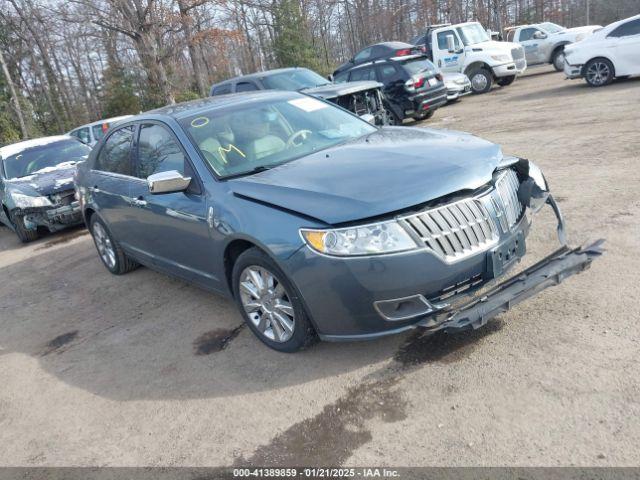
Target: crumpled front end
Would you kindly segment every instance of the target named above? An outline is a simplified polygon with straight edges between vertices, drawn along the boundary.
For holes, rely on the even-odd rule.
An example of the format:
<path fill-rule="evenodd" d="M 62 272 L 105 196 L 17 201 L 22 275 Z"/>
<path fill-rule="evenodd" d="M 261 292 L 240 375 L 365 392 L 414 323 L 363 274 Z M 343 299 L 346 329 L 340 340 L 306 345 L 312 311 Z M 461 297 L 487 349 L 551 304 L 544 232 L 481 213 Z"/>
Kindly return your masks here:
<path fill-rule="evenodd" d="M 45 197 L 39 197 L 47 199 L 48 204 L 39 201 L 38 206 L 34 205 L 22 204 L 11 211 L 12 215 L 22 217 L 26 229 L 34 230 L 40 227 L 46 227 L 49 231 L 54 232 L 69 227 L 81 224 L 83 221 L 79 203 L 76 199 L 75 190 L 71 189 L 52 194 Z"/>

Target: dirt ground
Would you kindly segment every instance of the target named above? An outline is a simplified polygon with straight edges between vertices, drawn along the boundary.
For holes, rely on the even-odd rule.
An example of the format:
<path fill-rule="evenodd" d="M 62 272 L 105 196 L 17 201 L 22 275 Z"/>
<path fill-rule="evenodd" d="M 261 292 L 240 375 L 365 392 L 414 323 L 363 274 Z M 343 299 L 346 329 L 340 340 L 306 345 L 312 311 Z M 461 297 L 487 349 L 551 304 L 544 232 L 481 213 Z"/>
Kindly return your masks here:
<path fill-rule="evenodd" d="M 506 152 L 530 158 L 542 166 L 567 219 L 571 244 L 606 237 L 607 253 L 587 271 L 515 308 L 474 333 L 425 337 L 414 332 L 369 343 L 320 344 L 296 355 L 279 354 L 264 347 L 242 324 L 233 303 L 144 268 L 122 277 L 110 276 L 99 260 L 89 235 L 82 229 L 49 236 L 23 247 L 8 229 L 0 227 L 0 465 L 94 466 L 181 465 L 199 466 L 260 465 L 386 465 L 390 466 L 529 465 L 640 465 L 640 109 L 640 78 L 617 83 L 602 89 L 590 89 L 581 81 L 565 81 L 562 74 L 534 68 L 512 85 L 439 110 L 433 119 L 418 126 L 465 130 L 501 144 Z M 532 260 L 555 248 L 553 215 L 548 211 L 535 219 L 528 246 Z"/>

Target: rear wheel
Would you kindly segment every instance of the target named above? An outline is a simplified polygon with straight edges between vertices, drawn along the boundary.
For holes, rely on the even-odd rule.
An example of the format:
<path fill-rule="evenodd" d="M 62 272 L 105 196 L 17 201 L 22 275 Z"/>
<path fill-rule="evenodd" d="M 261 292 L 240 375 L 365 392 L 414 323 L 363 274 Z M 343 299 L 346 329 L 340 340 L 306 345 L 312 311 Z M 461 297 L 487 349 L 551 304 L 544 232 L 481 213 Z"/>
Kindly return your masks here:
<path fill-rule="evenodd" d="M 556 71 L 563 71 L 564 69 L 564 62 L 565 56 L 564 51 L 563 49 L 559 49 L 554 52 L 554 53 L 552 57 L 552 63 Z"/>
<path fill-rule="evenodd" d="M 386 109 L 387 125 L 392 125 L 390 126 L 398 125 L 402 125 L 403 123 L 402 119 L 397 115 L 396 114 L 391 108 L 387 107 Z"/>
<path fill-rule="evenodd" d="M 587 83 L 593 87 L 599 87 L 607 85 L 613 81 L 615 74 L 613 65 L 609 60 L 602 58 L 597 58 L 589 61 L 584 68 L 584 76 Z"/>
<path fill-rule="evenodd" d="M 250 248 L 240 255 L 234 265 L 232 275 L 232 285 L 236 302 L 245 321 L 256 336 L 269 347 L 282 352 L 293 352 L 304 348 L 312 343 L 316 338 L 315 332 L 309 320 L 297 289 L 270 257 L 257 248 Z"/>
<path fill-rule="evenodd" d="M 503 77 L 498 79 L 497 84 L 503 87 L 506 86 L 510 85 L 515 81 L 516 77 L 517 76 L 513 75 L 511 76 Z"/>
<path fill-rule="evenodd" d="M 471 82 L 471 86 L 473 94 L 480 94 L 488 92 L 492 88 L 493 78 L 492 73 L 487 69 L 483 67 L 477 67 L 467 73 L 468 76 Z"/>
<path fill-rule="evenodd" d="M 15 229 L 16 234 L 22 243 L 27 243 L 35 240 L 38 238 L 38 234 L 37 229 L 30 229 L 26 228 L 23 215 L 17 215 L 11 214 L 10 219 Z"/>
<path fill-rule="evenodd" d="M 95 214 L 91 217 L 90 224 L 90 231 L 92 235 L 101 260 L 108 270 L 113 274 L 120 275 L 133 270 L 140 265 L 128 257 L 113 238 L 102 220 Z"/>

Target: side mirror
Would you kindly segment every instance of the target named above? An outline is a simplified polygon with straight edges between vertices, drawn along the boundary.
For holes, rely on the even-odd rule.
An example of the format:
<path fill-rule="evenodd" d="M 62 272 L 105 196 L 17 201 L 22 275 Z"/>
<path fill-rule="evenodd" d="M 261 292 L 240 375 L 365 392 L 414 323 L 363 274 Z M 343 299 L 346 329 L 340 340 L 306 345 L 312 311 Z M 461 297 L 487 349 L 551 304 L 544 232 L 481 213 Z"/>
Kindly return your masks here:
<path fill-rule="evenodd" d="M 533 37 L 534 39 L 538 39 L 538 40 L 547 38 L 547 36 L 545 33 L 538 30 L 539 31 L 534 32 Z"/>
<path fill-rule="evenodd" d="M 172 170 L 170 171 L 162 172 L 151 175 L 147 178 L 148 187 L 150 193 L 155 194 L 169 193 L 174 192 L 185 191 L 188 187 L 191 181 L 191 177 L 185 177 L 176 170 Z"/>
<path fill-rule="evenodd" d="M 334 81 L 334 77 L 333 74 L 329 74 L 328 76 L 327 74 L 327 79 L 332 82 Z"/>
<path fill-rule="evenodd" d="M 367 113 L 366 114 L 360 115 L 360 118 L 365 121 L 371 124 L 375 125 L 375 117 L 373 114 Z"/>
<path fill-rule="evenodd" d="M 453 35 L 448 35 L 446 36 L 446 40 L 447 48 L 449 53 L 454 53 L 455 51 L 455 40 Z"/>

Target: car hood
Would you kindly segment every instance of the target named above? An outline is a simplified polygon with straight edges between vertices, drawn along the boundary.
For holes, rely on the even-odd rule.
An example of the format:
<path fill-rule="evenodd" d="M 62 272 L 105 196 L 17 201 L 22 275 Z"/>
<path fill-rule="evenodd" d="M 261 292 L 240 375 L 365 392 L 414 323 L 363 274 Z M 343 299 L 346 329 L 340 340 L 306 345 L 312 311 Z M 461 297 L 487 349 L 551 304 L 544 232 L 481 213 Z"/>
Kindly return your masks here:
<path fill-rule="evenodd" d="M 416 206 L 455 192 L 477 189 L 491 180 L 492 174 L 503 156 L 499 146 L 465 133 L 449 131 L 401 127 L 385 127 L 366 137 L 318 152 L 254 175 L 229 180 L 230 187 L 236 195 L 299 213 L 329 224 L 340 224 L 387 214 Z"/>
<path fill-rule="evenodd" d="M 383 87 L 384 85 L 381 83 L 373 81 L 356 81 L 358 82 L 353 82 L 334 84 L 329 84 L 317 87 L 304 89 L 301 91 L 305 93 L 327 99 L 331 99 L 346 95 L 352 94 L 357 92 L 369 90 Z"/>
<path fill-rule="evenodd" d="M 7 184 L 22 191 L 27 194 L 45 196 L 64 191 L 72 190 L 74 187 L 74 182 L 73 178 L 76 170 L 76 166 L 75 162 L 61 164 L 43 169 L 28 176 L 10 180 L 7 180 Z"/>

